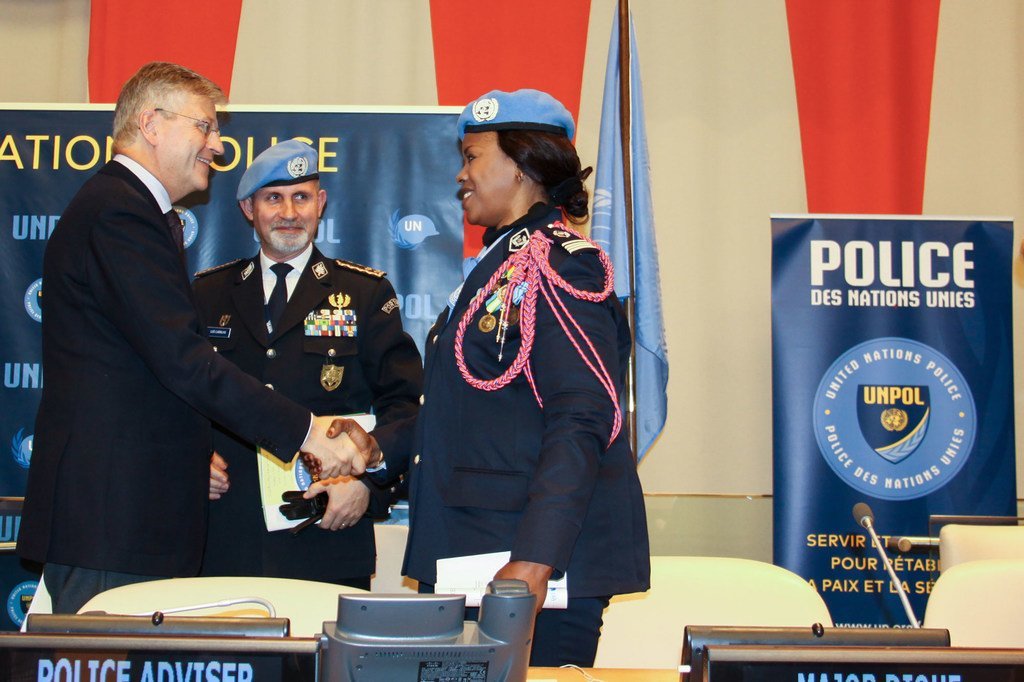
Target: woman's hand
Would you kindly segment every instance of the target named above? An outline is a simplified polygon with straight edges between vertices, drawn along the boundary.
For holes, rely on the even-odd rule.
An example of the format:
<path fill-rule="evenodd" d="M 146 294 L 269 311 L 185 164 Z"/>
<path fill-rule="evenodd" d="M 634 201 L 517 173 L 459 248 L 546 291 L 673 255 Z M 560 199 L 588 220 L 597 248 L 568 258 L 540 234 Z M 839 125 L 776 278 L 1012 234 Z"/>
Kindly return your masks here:
<path fill-rule="evenodd" d="M 546 599 L 548 588 L 548 582 L 553 572 L 553 568 L 543 564 L 525 561 L 510 561 L 501 568 L 494 576 L 494 580 L 505 579 L 516 579 L 526 581 L 530 592 L 536 596 L 536 613 L 540 612 Z"/>

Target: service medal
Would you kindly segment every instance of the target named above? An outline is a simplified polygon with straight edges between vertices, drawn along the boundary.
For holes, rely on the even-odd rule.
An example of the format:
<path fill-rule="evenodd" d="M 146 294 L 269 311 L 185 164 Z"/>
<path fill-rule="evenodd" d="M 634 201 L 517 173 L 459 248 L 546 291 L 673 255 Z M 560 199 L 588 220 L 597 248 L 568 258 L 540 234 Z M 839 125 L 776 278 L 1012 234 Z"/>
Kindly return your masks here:
<path fill-rule="evenodd" d="M 478 327 L 483 333 L 488 333 L 494 330 L 497 324 L 496 318 L 491 314 L 489 313 L 480 318 L 478 323 Z"/>
<path fill-rule="evenodd" d="M 325 364 L 322 368 L 320 382 L 324 389 L 329 392 L 339 388 L 344 372 L 344 367 L 340 367 L 332 364 Z"/>

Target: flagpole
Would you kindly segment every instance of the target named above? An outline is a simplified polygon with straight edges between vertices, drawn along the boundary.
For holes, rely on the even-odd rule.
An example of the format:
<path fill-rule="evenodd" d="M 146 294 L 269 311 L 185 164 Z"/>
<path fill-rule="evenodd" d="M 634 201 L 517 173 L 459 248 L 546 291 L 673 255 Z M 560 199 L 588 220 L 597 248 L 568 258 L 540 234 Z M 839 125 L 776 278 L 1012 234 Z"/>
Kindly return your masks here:
<path fill-rule="evenodd" d="M 634 458 L 638 457 L 638 443 L 636 401 L 636 347 L 635 300 L 636 288 L 635 273 L 634 235 L 631 141 L 631 60 L 629 0 L 618 0 L 619 20 L 619 100 L 623 182 L 623 195 L 629 274 L 629 294 L 625 302 L 625 310 L 631 334 L 631 351 L 627 369 L 626 385 L 627 403 L 627 424 Z"/>

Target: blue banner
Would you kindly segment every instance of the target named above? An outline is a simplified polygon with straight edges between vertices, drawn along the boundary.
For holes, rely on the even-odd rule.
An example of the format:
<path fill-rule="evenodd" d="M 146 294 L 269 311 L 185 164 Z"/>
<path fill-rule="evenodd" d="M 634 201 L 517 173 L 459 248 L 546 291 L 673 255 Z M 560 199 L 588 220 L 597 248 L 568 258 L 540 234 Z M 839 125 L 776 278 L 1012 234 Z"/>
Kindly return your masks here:
<path fill-rule="evenodd" d="M 225 155 L 217 158 L 208 191 L 187 197 L 175 207 L 183 219 L 190 272 L 255 254 L 259 244 L 234 199 L 239 179 L 254 157 L 277 141 L 297 137 L 317 148 L 320 156 L 320 181 L 329 196 L 315 244 L 328 256 L 354 261 L 387 271 L 398 294 L 405 328 L 421 347 L 431 324 L 444 307 L 448 293 L 461 281 L 463 222 L 454 179 L 461 165 L 454 128 L 459 110 L 450 108 L 356 112 L 324 109 L 276 111 L 234 106 L 220 119 Z M 0 413 L 0 444 L 8 454 L 0 459 L 0 496 L 17 497 L 23 495 L 31 453 L 34 421 L 43 383 L 40 340 L 43 251 L 61 213 L 80 186 L 112 156 L 110 134 L 113 111 L 108 105 L 64 108 L 10 108 L 0 110 L 0 227 L 6 226 L 0 234 L 0 302 L 4 408 Z M 0 597 L 15 593 L 25 578 L 13 554 L 0 554 Z M 21 624 L 13 606 L 0 619 L 0 630 Z M 5 540 L 16 539 L 15 520 Z M 61 382 L 62 377 L 46 377 L 47 381 Z"/>
<path fill-rule="evenodd" d="M 880 535 L 927 535 L 930 514 L 1015 515 L 1015 491 L 1011 295 L 1012 223 L 1007 220 L 813 216 L 772 218 L 773 251 L 772 308 L 774 445 L 774 561 L 810 580 L 826 600 L 836 625 L 907 627 L 908 619 L 868 533 L 856 523 L 851 508 L 860 501 L 871 505 Z M 893 555 L 894 567 L 919 620 L 938 569 L 936 558 L 927 554 Z"/>

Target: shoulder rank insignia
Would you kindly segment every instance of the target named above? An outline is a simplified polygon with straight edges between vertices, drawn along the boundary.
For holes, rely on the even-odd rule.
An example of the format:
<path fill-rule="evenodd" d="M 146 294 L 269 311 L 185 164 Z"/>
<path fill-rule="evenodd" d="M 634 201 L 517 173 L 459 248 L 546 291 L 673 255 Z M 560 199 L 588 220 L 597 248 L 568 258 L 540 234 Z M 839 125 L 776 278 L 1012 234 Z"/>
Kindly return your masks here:
<path fill-rule="evenodd" d="M 549 230 L 549 234 L 554 238 L 554 243 L 566 251 L 571 254 L 599 251 L 599 247 L 587 239 L 583 238 L 577 233 L 570 232 L 560 223 L 554 223 L 547 226 Z"/>
<path fill-rule="evenodd" d="M 194 274 L 195 279 L 226 269 L 243 261 L 245 259 L 235 259 L 235 260 L 205 269 Z"/>
<path fill-rule="evenodd" d="M 345 269 L 372 277 L 377 279 L 381 279 L 386 276 L 387 272 L 356 263 L 339 259 L 335 259 L 336 265 Z"/>

